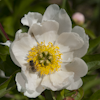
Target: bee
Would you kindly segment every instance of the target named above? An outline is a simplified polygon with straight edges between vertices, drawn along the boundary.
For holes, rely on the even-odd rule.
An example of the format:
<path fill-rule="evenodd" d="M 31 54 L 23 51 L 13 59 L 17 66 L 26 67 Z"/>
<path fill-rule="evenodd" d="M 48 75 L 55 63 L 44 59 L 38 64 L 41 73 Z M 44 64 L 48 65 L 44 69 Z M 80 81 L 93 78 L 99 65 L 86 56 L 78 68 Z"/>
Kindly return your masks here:
<path fill-rule="evenodd" d="M 30 65 L 29 70 L 33 72 L 37 71 L 36 70 L 36 68 L 34 67 L 36 67 L 34 62 L 32 61 L 34 60 L 30 60 L 29 65 Z"/>

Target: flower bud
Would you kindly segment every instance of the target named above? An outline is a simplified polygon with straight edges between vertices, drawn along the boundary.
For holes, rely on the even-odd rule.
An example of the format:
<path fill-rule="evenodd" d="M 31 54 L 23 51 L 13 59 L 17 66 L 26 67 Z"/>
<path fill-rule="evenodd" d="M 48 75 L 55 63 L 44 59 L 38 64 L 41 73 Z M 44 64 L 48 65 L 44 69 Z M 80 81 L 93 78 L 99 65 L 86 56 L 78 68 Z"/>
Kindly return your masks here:
<path fill-rule="evenodd" d="M 71 97 L 68 97 L 64 98 L 64 100 L 73 100 L 75 99 Z"/>
<path fill-rule="evenodd" d="M 83 25 L 85 21 L 85 18 L 83 14 L 78 12 L 77 12 L 73 14 L 72 18 L 75 23 L 79 25 Z"/>

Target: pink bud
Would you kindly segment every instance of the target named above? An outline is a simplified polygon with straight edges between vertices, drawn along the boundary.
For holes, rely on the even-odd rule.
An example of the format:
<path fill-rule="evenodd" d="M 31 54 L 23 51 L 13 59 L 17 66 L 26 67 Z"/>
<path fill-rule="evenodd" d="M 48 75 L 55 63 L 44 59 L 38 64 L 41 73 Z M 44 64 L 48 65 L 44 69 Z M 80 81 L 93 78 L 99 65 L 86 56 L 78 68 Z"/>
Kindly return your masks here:
<path fill-rule="evenodd" d="M 78 12 L 77 12 L 73 14 L 72 18 L 75 23 L 79 25 L 81 25 L 85 22 L 85 18 L 83 14 Z"/>
<path fill-rule="evenodd" d="M 75 99 L 71 97 L 68 97 L 64 98 L 64 100 L 73 100 Z"/>

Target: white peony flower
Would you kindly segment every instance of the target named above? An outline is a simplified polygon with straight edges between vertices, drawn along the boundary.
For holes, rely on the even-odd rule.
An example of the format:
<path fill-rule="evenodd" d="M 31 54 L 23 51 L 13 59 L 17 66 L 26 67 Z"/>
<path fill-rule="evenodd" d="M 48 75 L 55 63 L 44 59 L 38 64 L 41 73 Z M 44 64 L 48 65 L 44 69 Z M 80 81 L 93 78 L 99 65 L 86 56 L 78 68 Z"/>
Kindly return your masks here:
<path fill-rule="evenodd" d="M 15 64 L 21 67 L 21 72 L 17 73 L 16 77 L 16 81 L 17 87 L 19 92 L 24 92 L 24 96 L 25 95 L 31 98 L 34 98 L 41 94 L 45 89 L 49 89 L 53 91 L 55 91 L 63 89 L 74 90 L 79 88 L 82 86 L 82 82 L 81 77 L 82 77 L 87 74 L 88 68 L 86 64 L 86 63 L 80 58 L 86 54 L 89 44 L 88 40 L 89 40 L 88 36 L 85 33 L 84 29 L 78 26 L 77 26 L 72 29 L 72 26 L 71 21 L 69 17 L 64 9 L 59 9 L 59 7 L 55 4 L 48 6 L 43 16 L 41 14 L 37 13 L 30 12 L 26 15 L 23 17 L 21 21 L 23 25 L 25 25 L 29 26 L 29 30 L 28 33 L 24 33 L 20 30 L 16 33 L 15 40 L 11 43 L 10 48 L 10 53 L 11 57 Z"/>

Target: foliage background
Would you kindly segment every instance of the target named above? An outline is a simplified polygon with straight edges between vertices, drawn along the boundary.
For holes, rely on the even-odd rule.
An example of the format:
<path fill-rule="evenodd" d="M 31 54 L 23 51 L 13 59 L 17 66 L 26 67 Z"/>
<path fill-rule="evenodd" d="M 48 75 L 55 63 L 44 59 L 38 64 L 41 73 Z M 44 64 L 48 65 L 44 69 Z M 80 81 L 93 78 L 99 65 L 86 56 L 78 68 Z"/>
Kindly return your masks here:
<path fill-rule="evenodd" d="M 24 32 L 28 30 L 28 27 L 24 26 L 20 23 L 20 19 L 26 14 L 30 11 L 31 12 L 38 12 L 43 14 L 47 6 L 48 6 L 53 3 L 55 3 L 59 5 L 62 8 L 66 9 L 66 10 L 70 17 L 71 19 L 74 12 L 80 12 L 84 14 L 85 16 L 85 23 L 81 26 L 85 28 L 86 34 L 88 34 L 90 38 L 90 45 L 87 54 L 82 58 L 87 64 L 89 68 L 89 70 L 88 74 L 84 77 L 82 78 L 84 83 L 84 85 L 80 89 L 76 91 L 72 91 L 64 90 L 56 92 L 55 93 L 51 91 L 47 90 L 41 95 L 35 99 L 31 99 L 24 96 L 23 95 L 23 94 L 18 92 L 16 88 L 16 85 L 14 79 L 16 72 L 20 71 L 20 68 L 15 65 L 12 61 L 9 54 L 9 48 L 6 46 L 4 46 L 0 45 L 0 76 L 1 74 L 1 70 L 2 70 L 6 73 L 4 74 L 8 77 L 0 77 L 0 100 L 44 100 L 62 100 L 64 97 L 71 96 L 75 98 L 75 100 L 100 100 L 100 44 L 100 0 L 26 0 L 28 1 L 22 0 L 0 0 L 0 22 L 4 28 L 4 29 L 8 35 L 11 41 L 15 40 L 14 39 L 15 34 L 18 29 L 22 29 L 23 31 Z M 6 39 L 3 34 L 1 30 L 0 31 L 0 42 L 6 42 Z M 72 19 L 73 26 L 77 25 L 75 24 Z M 45 99 L 44 97 L 43 95 L 45 95 Z M 56 95 L 56 99 L 55 98 Z"/>

